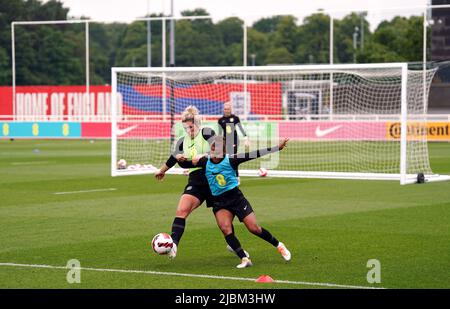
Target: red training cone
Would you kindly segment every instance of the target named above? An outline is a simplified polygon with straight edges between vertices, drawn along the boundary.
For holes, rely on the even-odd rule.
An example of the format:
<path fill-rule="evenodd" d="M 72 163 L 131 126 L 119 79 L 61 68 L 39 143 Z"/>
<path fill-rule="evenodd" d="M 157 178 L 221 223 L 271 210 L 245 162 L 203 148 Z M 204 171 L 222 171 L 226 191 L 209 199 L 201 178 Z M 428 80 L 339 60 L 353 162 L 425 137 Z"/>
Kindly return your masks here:
<path fill-rule="evenodd" d="M 256 282 L 263 283 L 270 283 L 274 282 L 274 278 L 273 280 L 269 275 L 261 275 L 257 280 L 256 278 Z"/>

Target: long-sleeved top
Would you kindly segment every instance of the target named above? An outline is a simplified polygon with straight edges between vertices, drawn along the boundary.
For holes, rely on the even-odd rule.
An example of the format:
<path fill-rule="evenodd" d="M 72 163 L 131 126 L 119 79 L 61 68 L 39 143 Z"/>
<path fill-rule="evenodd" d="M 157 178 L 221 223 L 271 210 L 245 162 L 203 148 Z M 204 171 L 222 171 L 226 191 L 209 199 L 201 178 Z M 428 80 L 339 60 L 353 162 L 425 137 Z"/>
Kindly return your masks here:
<path fill-rule="evenodd" d="M 227 155 L 218 162 L 213 162 L 209 156 L 201 158 L 195 166 L 191 161 L 180 162 L 179 165 L 184 168 L 201 167 L 205 170 L 205 175 L 213 196 L 215 200 L 225 199 L 237 189 L 238 183 L 236 176 L 236 171 L 239 165 L 243 163 L 260 157 L 272 153 L 279 151 L 278 145 L 277 147 L 261 149 L 259 150 L 246 153 L 242 153 L 234 155 Z"/>

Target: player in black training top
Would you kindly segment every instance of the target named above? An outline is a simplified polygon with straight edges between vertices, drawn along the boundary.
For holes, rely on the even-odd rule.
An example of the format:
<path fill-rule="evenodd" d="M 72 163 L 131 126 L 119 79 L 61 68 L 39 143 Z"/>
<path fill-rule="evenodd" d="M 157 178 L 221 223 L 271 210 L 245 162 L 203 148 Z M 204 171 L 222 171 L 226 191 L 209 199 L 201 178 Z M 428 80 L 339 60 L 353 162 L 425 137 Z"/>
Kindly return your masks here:
<path fill-rule="evenodd" d="M 230 102 L 226 102 L 224 105 L 224 115 L 218 120 L 219 128 L 219 135 L 223 135 L 225 139 L 226 143 L 226 153 L 231 155 L 232 154 L 237 154 L 239 143 L 239 138 L 237 132 L 236 127 L 238 127 L 242 135 L 246 138 L 245 142 L 245 146 L 248 147 L 248 138 L 246 133 L 242 125 L 238 116 L 232 114 L 232 108 Z"/>

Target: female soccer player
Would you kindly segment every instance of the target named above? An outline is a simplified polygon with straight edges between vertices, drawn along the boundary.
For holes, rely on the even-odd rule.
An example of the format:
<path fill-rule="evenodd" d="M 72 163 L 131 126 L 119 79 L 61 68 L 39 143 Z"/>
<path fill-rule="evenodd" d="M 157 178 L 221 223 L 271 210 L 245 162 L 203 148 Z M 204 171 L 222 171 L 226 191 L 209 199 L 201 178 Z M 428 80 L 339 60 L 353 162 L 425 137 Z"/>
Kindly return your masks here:
<path fill-rule="evenodd" d="M 243 127 L 239 117 L 232 113 L 232 105 L 229 101 L 224 103 L 223 115 L 218 121 L 219 135 L 223 135 L 226 143 L 226 153 L 232 155 L 236 155 L 238 151 L 239 143 L 239 139 L 236 127 L 240 129 L 241 134 L 245 137 L 245 144 L 246 150 L 249 146 L 249 140 L 247 135 Z M 238 177 L 238 184 L 240 181 L 238 170 L 236 170 L 236 177 Z"/>
<path fill-rule="evenodd" d="M 253 152 L 231 156 L 227 154 L 224 156 L 226 146 L 224 140 L 221 136 L 215 136 L 211 145 L 211 151 L 210 155 L 198 159 L 198 157 L 191 161 L 185 160 L 178 164 L 183 167 L 201 167 L 205 169 L 205 174 L 213 196 L 213 211 L 218 225 L 225 237 L 226 242 L 235 252 L 242 261 L 236 268 L 243 268 L 253 266 L 251 261 L 242 248 L 239 241 L 234 234 L 232 224 L 234 216 L 237 216 L 240 221 L 243 222 L 249 231 L 257 236 L 270 243 L 279 251 L 285 261 L 291 260 L 291 254 L 284 244 L 276 239 L 270 232 L 258 225 L 256 217 L 250 204 L 238 187 L 238 182 L 235 175 L 236 170 L 241 163 L 281 150 L 286 146 L 288 139 L 284 139 L 277 147 L 258 150 Z"/>
<path fill-rule="evenodd" d="M 182 124 L 186 132 L 185 136 L 180 138 L 177 143 L 174 151 L 166 162 L 155 174 L 156 179 L 161 180 L 164 178 L 166 172 L 178 162 L 182 162 L 188 159 L 192 159 L 199 155 L 207 153 L 210 149 L 209 141 L 216 134 L 212 129 L 208 128 L 201 129 L 201 121 L 198 109 L 194 106 L 188 106 L 181 115 Z M 171 236 L 174 242 L 174 246 L 167 256 L 172 259 L 176 257 L 179 242 L 185 230 L 186 218 L 198 207 L 206 200 L 208 206 L 210 205 L 211 193 L 204 172 L 201 167 L 195 167 L 190 169 L 188 182 L 179 201 L 172 227 L 172 231 Z"/>
<path fill-rule="evenodd" d="M 231 102 L 224 102 L 223 116 L 218 120 L 219 130 L 219 135 L 223 134 L 224 137 L 227 144 L 226 153 L 232 155 L 232 154 L 236 155 L 239 145 L 239 140 L 237 132 L 236 127 L 238 127 L 241 133 L 245 138 L 245 145 L 247 148 L 249 144 L 248 137 L 243 127 L 239 117 L 233 114 L 232 113 L 232 107 Z"/>

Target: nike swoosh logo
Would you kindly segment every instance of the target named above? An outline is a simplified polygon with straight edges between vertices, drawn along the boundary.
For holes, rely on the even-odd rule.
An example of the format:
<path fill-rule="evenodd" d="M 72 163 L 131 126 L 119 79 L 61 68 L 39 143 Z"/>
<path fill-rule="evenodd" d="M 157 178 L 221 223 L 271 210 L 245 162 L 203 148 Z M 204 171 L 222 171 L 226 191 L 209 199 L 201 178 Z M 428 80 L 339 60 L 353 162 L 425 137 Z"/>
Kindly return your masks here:
<path fill-rule="evenodd" d="M 336 125 L 338 126 L 331 127 L 327 129 L 322 130 L 321 128 L 320 130 L 320 126 L 317 127 L 315 131 L 316 136 L 319 137 L 323 137 L 337 130 L 343 126 L 341 125 Z"/>
<path fill-rule="evenodd" d="M 246 210 L 248 205 L 247 204 L 244 208 L 244 212 Z"/>
<path fill-rule="evenodd" d="M 139 126 L 137 125 L 133 125 L 135 126 L 132 126 L 122 129 L 117 128 L 116 134 L 118 135 L 116 136 L 120 136 L 125 134 L 133 130 Z"/>

